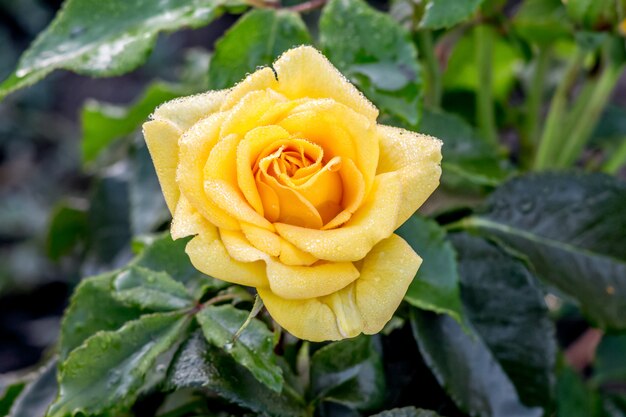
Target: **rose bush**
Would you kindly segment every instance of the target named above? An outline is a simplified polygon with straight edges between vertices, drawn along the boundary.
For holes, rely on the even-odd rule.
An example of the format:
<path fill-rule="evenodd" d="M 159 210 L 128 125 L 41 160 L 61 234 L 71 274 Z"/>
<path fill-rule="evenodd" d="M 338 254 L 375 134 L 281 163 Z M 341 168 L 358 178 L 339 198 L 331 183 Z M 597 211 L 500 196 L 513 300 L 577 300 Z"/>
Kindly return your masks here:
<path fill-rule="evenodd" d="M 168 102 L 158 108 L 143 129 L 172 218 L 171 233 L 174 239 L 195 235 L 185 248 L 196 269 L 219 279 L 256 288 L 271 316 L 294 336 L 314 341 L 333 340 L 379 332 L 397 309 L 422 260 L 403 239 L 393 233 L 433 192 L 440 180 L 441 142 L 431 137 L 376 123 L 378 110 L 314 48 L 305 46 L 286 51 L 271 67 L 259 69 L 231 89 L 211 92 Z"/>

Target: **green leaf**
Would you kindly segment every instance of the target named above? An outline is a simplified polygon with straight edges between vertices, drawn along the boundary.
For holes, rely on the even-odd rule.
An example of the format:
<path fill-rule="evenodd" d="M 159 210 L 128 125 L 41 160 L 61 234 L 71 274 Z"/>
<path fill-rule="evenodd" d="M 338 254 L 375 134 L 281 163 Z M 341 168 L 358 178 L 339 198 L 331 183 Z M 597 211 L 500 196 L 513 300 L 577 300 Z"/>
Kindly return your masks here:
<path fill-rule="evenodd" d="M 256 379 L 274 391 L 281 392 L 283 385 L 282 369 L 276 364 L 276 357 L 273 351 L 273 334 L 259 319 L 252 319 L 248 326 L 242 332 L 237 340 L 233 342 L 235 335 L 248 317 L 248 312 L 237 309 L 230 305 L 208 306 L 202 309 L 196 316 L 206 339 L 213 345 L 226 351 L 241 365 L 248 369 Z"/>
<path fill-rule="evenodd" d="M 423 357 L 439 382 L 448 392 L 457 405 L 472 415 L 483 417 L 541 417 L 544 411 L 538 407 L 528 407 L 522 404 L 513 384 L 488 348 L 478 336 L 468 334 L 451 317 L 413 309 L 412 322 L 413 330 Z"/>
<path fill-rule="evenodd" d="M 503 162 L 495 149 L 479 136 L 475 129 L 458 116 L 438 111 L 425 110 L 419 127 L 420 132 L 437 137 L 445 143 L 442 148 L 443 156 L 442 163 L 443 177 L 442 181 L 453 187 L 463 186 L 467 182 L 479 185 L 491 186 L 499 184 L 508 174 L 503 167 Z"/>
<path fill-rule="evenodd" d="M 324 8 L 320 22 L 320 42 L 324 52 L 337 68 L 361 89 L 361 91 L 383 111 L 400 118 L 414 127 L 418 124 L 421 111 L 422 88 L 421 71 L 417 58 L 417 51 L 407 31 L 388 15 L 377 11 L 361 0 L 331 0 Z"/>
<path fill-rule="evenodd" d="M 564 38 L 571 38 L 573 31 L 572 25 L 567 18 L 567 13 L 564 4 L 559 0 L 525 0 L 516 13 L 513 19 L 513 26 L 518 34 L 523 38 L 529 42 L 547 45 Z"/>
<path fill-rule="evenodd" d="M 462 311 L 459 287 L 459 277 L 456 265 L 456 252 L 446 237 L 445 231 L 436 222 L 414 215 L 401 226 L 396 232 L 407 241 L 423 261 L 405 296 L 405 300 L 416 307 L 440 313 L 448 314 L 460 323 L 462 322 Z"/>
<path fill-rule="evenodd" d="M 50 225 L 47 232 L 46 243 L 46 251 L 48 256 L 53 260 L 58 260 L 63 256 L 67 254 L 80 242 L 85 239 L 88 232 L 88 226 L 86 210 L 73 204 L 67 203 L 61 203 L 55 207 L 51 216 Z"/>
<path fill-rule="evenodd" d="M 597 400 L 597 393 L 590 390 L 578 374 L 568 366 L 564 366 L 559 370 L 556 388 L 557 393 L 556 412 L 556 417 L 585 417 L 598 416 L 595 412 Z"/>
<path fill-rule="evenodd" d="M 419 27 L 427 29 L 437 29 L 448 28 L 469 19 L 478 9 L 484 0 L 429 0 L 426 5 L 425 12 Z"/>
<path fill-rule="evenodd" d="M 522 61 L 522 53 L 518 50 L 493 28 L 484 25 L 479 27 L 487 33 L 483 35 L 492 37 L 492 83 L 493 95 L 495 100 L 504 102 L 515 85 L 518 81 L 518 69 Z M 476 39 L 471 28 L 455 45 L 450 55 L 446 69 L 443 76 L 443 83 L 446 90 L 464 90 L 477 91 L 480 87 L 479 67 L 476 61 Z M 465 3 L 459 0 L 458 4 Z"/>
<path fill-rule="evenodd" d="M 620 6 L 617 6 L 615 0 L 568 0 L 565 4 L 567 9 L 567 13 L 574 22 L 586 29 L 593 30 L 602 30 L 612 26 L 616 23 L 618 17 L 617 10 Z"/>
<path fill-rule="evenodd" d="M 6 417 L 10 411 L 15 401 L 23 390 L 25 386 L 25 382 L 20 380 L 18 381 L 8 383 L 0 379 L 0 417 Z"/>
<path fill-rule="evenodd" d="M 253 72 L 259 66 L 269 65 L 285 51 L 299 45 L 311 43 L 311 39 L 304 23 L 297 13 L 286 11 L 279 11 L 267 9 L 256 9 L 246 14 L 216 43 L 215 50 L 209 69 L 209 76 L 210 84 L 213 89 L 229 88 L 244 78 L 246 74 Z"/>
<path fill-rule="evenodd" d="M 141 267 L 133 266 L 122 272 L 117 275 L 113 282 L 113 287 L 115 291 L 113 294 L 114 298 L 130 306 L 133 306 L 154 311 L 170 311 L 193 307 L 195 302 L 183 284 L 174 280 L 166 272 L 156 272 Z"/>
<path fill-rule="evenodd" d="M 148 372 L 152 369 L 158 356 L 169 350 L 182 336 L 189 324 L 189 317 L 180 313 L 158 314 L 144 316 L 128 323 L 118 330 L 100 332 L 89 338 L 85 343 L 70 354 L 59 370 L 59 396 L 49 410 L 48 417 L 63 417 L 81 412 L 85 414 L 97 414 L 105 411 L 113 413 L 128 409 L 134 402 Z"/>
<path fill-rule="evenodd" d="M 553 373 L 557 348 L 555 337 L 555 330 L 543 298 L 543 293 L 524 263 L 484 239 L 466 234 L 454 234 L 451 239 L 458 253 L 461 281 L 461 291 L 467 317 L 475 329 L 516 388 L 519 398 L 525 405 L 542 407 L 547 411 L 551 408 L 554 378 Z"/>
<path fill-rule="evenodd" d="M 9 417 L 25 417 L 44 416 L 47 409 L 54 399 L 57 394 L 58 388 L 56 377 L 57 369 L 57 361 L 56 359 L 49 362 L 39 370 L 37 376 L 25 386 L 10 408 Z M 2 411 L 3 399 L 0 403 L 0 415 L 3 416 Z"/>
<path fill-rule="evenodd" d="M 433 411 L 426 410 L 420 409 L 413 407 L 405 407 L 401 408 L 398 408 L 381 412 L 371 416 L 372 417 L 442 417 Z"/>
<path fill-rule="evenodd" d="M 596 351 L 593 367 L 594 371 L 593 380 L 594 385 L 599 386 L 609 383 L 622 383 L 626 382 L 626 334 L 606 334 L 603 337 Z"/>
<path fill-rule="evenodd" d="M 81 111 L 81 124 L 83 135 L 81 143 L 82 159 L 84 163 L 92 162 L 105 149 L 116 140 L 133 132 L 144 122 L 157 106 L 164 102 L 186 93 L 182 88 L 163 82 L 154 82 L 148 86 L 140 98 L 127 107 L 103 103 L 92 100 L 87 101 Z"/>
<path fill-rule="evenodd" d="M 159 31 L 172 31 L 187 27 L 197 28 L 207 24 L 221 14 L 225 6 L 239 4 L 235 1 L 225 0 L 162 0 L 157 7 L 151 2 L 131 2 L 123 0 L 67 0 L 53 21 L 45 31 L 41 33 L 21 58 L 16 71 L 0 85 L 0 100 L 10 92 L 37 82 L 55 69 L 66 69 L 92 76 L 114 76 L 133 70 L 145 61 L 153 46 Z"/>
<path fill-rule="evenodd" d="M 191 337 L 178 351 L 169 370 L 168 377 L 169 386 L 173 389 L 194 388 L 202 388 L 241 406 L 260 414 L 275 417 L 304 417 L 308 415 L 303 401 L 299 394 L 289 385 L 285 385 L 282 394 L 277 393 L 258 381 L 247 369 L 238 363 L 225 351 L 208 343 L 201 332 L 197 331 Z"/>
<path fill-rule="evenodd" d="M 496 238 L 526 256 L 532 264 L 538 276 L 578 300 L 584 311 L 601 326 L 622 329 L 626 327 L 626 222 L 626 184 L 618 179 L 600 174 L 548 173 L 519 177 L 504 184 L 491 195 L 485 208 L 474 217 L 464 220 L 465 226 Z"/>
<path fill-rule="evenodd" d="M 151 157 L 144 141 L 143 140 L 138 144 L 136 144 L 130 157 L 131 162 L 129 184 L 130 216 L 131 227 L 134 235 L 141 235 L 153 232 L 161 226 L 171 220 L 171 215 L 166 205 Z"/>
<path fill-rule="evenodd" d="M 311 380 L 311 390 L 314 401 L 329 401 L 342 404 L 349 407 L 365 411 L 379 408 L 383 403 L 385 396 L 385 380 L 380 348 L 375 337 L 361 335 L 356 338 L 344 340 L 327 345 L 315 352 L 311 360 L 310 376 Z"/>
<path fill-rule="evenodd" d="M 142 314 L 142 309 L 127 306 L 114 298 L 111 290 L 116 273 L 113 272 L 85 279 L 79 284 L 71 298 L 69 306 L 65 313 L 61 324 L 60 343 L 60 357 L 61 361 L 65 360 L 69 353 L 84 342 L 87 338 L 99 331 L 105 330 L 116 330 L 128 321 L 136 319 Z"/>

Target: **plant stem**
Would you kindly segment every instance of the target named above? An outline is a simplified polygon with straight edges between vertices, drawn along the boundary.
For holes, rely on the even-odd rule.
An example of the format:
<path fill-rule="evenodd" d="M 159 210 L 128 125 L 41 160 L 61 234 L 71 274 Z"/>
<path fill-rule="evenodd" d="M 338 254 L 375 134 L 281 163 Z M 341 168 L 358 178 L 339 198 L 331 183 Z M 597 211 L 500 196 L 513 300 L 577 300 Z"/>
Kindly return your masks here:
<path fill-rule="evenodd" d="M 626 165 L 626 137 L 622 139 L 622 143 L 612 155 L 604 164 L 602 168 L 602 171 L 609 174 L 616 174 L 622 166 Z"/>
<path fill-rule="evenodd" d="M 575 120 L 570 134 L 566 139 L 563 147 L 557 158 L 557 167 L 570 167 L 577 161 L 600 117 L 602 112 L 606 105 L 622 72 L 622 66 L 613 63 L 607 60 L 607 64 L 602 73 L 589 98 L 584 104 L 584 110 L 580 112 L 580 116 Z"/>
<path fill-rule="evenodd" d="M 534 168 L 540 170 L 548 168 L 553 159 L 560 143 L 561 133 L 567 104 L 568 94 L 576 79 L 585 55 L 581 49 L 577 48 L 576 52 L 570 61 L 563 77 L 556 90 L 552 99 L 548 115 L 535 159 Z"/>
<path fill-rule="evenodd" d="M 546 46 L 541 46 L 538 50 L 531 84 L 528 92 L 525 123 L 524 130 L 520 140 L 520 162 L 523 167 L 528 168 L 536 146 L 539 141 L 539 123 L 541 111 L 541 107 L 544 90 L 545 80 L 546 73 L 549 67 L 551 52 L 550 47 Z"/>
<path fill-rule="evenodd" d="M 289 7 L 283 8 L 290 11 L 302 13 L 303 12 L 307 12 L 321 7 L 326 4 L 327 0 L 311 0 Z"/>
<path fill-rule="evenodd" d="M 417 30 L 416 35 L 420 54 L 423 59 L 425 70 L 426 85 L 425 86 L 425 101 L 428 106 L 435 108 L 439 108 L 441 104 L 441 97 L 442 93 L 441 88 L 441 72 L 437 58 L 435 54 L 432 31 L 428 30 Z"/>
<path fill-rule="evenodd" d="M 477 114 L 478 124 L 483 136 L 488 142 L 497 147 L 498 143 L 497 131 L 495 124 L 492 77 L 492 39 L 487 26 L 481 25 L 475 28 L 474 36 L 475 38 L 475 58 L 479 73 L 479 87 L 477 91 Z"/>

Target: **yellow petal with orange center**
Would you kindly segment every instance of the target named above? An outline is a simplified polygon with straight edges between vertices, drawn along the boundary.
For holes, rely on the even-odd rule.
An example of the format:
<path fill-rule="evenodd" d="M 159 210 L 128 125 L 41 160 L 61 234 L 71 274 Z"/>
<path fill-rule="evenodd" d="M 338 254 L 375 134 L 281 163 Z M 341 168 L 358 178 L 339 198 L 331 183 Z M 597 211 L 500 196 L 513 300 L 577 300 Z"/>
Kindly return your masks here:
<path fill-rule="evenodd" d="M 288 139 L 290 135 L 287 131 L 275 125 L 258 127 L 246 133 L 244 139 L 239 142 L 236 153 L 236 169 L 237 180 L 239 187 L 250 204 L 254 209 L 262 215 L 264 215 L 264 210 L 262 201 L 257 188 L 253 172 L 253 169 L 258 156 L 270 143 Z M 228 161 L 232 166 L 232 160 Z"/>
<path fill-rule="evenodd" d="M 397 227 L 406 221 L 424 202 L 438 186 L 441 174 L 441 141 L 432 137 L 397 128 L 385 126 L 379 126 L 381 151 L 378 172 L 380 173 L 398 171 L 402 171 L 403 197 L 398 218 Z"/>
<path fill-rule="evenodd" d="M 197 122 L 202 119 L 207 117 L 212 114 L 218 112 L 223 102 L 229 93 L 229 90 L 220 90 L 216 91 L 211 91 L 204 93 L 175 99 L 165 103 L 158 107 L 152 115 L 152 119 L 157 120 L 165 120 L 170 122 L 179 128 L 183 132 L 187 130 Z"/>
<path fill-rule="evenodd" d="M 318 51 L 314 48 L 309 46 L 302 46 L 285 52 L 273 65 L 278 77 L 278 90 L 291 99 L 296 99 L 304 97 L 319 98 L 325 98 L 330 97 L 364 115 L 374 122 L 378 115 L 378 109 L 368 100 Z"/>
<path fill-rule="evenodd" d="M 214 179 L 207 179 L 204 184 L 205 191 L 209 199 L 213 201 L 220 209 L 226 211 L 237 220 L 253 224 L 270 230 L 274 230 L 272 224 L 266 219 L 255 211 L 247 202 L 239 190 L 234 186 L 226 181 Z"/>
<path fill-rule="evenodd" d="M 251 262 L 240 262 L 233 259 L 228 253 L 223 244 L 218 237 L 217 229 L 213 226 L 209 226 L 188 243 L 185 250 L 195 268 L 206 274 L 221 280 L 245 286 L 260 287 L 268 285 L 265 270 L 265 263 L 261 261 Z"/>
<path fill-rule="evenodd" d="M 337 262 L 352 261 L 357 261 L 363 258 L 375 244 L 391 235 L 395 229 L 399 206 L 402 200 L 401 179 L 399 173 L 386 173 L 376 177 L 372 189 L 365 202 L 355 213 L 348 222 L 339 228 L 331 230 L 313 230 L 288 224 L 276 223 L 275 227 L 278 234 L 302 250 L 320 259 Z"/>
<path fill-rule="evenodd" d="M 181 130 L 170 122 L 162 120 L 153 120 L 143 124 L 143 132 L 150 154 L 152 158 L 161 188 L 169 210 L 173 214 L 180 195 L 180 191 L 176 181 L 176 175 L 179 158 L 178 159 L 179 148 L 178 141 L 182 134 Z"/>
<path fill-rule="evenodd" d="M 365 196 L 365 183 L 362 175 L 352 160 L 348 158 L 342 158 L 342 165 L 339 171 L 342 183 L 342 196 L 341 205 L 347 212 L 354 213 L 359 208 L 362 203 Z"/>
<path fill-rule="evenodd" d="M 225 117 L 223 113 L 216 113 L 198 122 L 182 136 L 180 141 L 179 162 L 177 173 L 177 181 L 181 191 L 197 211 L 210 222 L 221 228 L 235 229 L 239 228 L 238 222 L 227 211 L 220 208 L 212 201 L 208 199 L 204 189 L 204 169 L 209 155 L 219 138 L 220 125 Z"/>

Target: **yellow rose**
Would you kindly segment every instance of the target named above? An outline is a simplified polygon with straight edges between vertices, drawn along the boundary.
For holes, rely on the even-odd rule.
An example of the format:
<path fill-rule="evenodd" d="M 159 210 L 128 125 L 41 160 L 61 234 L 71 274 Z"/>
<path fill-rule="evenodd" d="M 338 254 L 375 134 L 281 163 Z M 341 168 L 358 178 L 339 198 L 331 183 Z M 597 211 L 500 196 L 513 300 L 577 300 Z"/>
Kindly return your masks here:
<path fill-rule="evenodd" d="M 168 207 L 173 215 L 171 234 L 174 239 L 195 235 L 185 249 L 196 269 L 219 279 L 256 288 L 271 316 L 296 337 L 313 341 L 334 340 L 379 332 L 394 314 L 422 260 L 403 239 L 392 233 L 417 210 L 438 185 L 440 176 L 441 144 L 437 139 L 377 123 L 378 110 L 313 47 L 302 46 L 284 53 L 273 65 L 254 72 L 235 87 L 171 101 L 159 107 L 144 127 L 144 133 Z"/>

